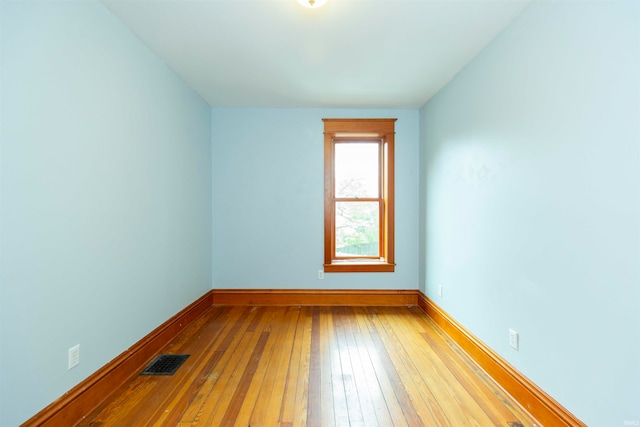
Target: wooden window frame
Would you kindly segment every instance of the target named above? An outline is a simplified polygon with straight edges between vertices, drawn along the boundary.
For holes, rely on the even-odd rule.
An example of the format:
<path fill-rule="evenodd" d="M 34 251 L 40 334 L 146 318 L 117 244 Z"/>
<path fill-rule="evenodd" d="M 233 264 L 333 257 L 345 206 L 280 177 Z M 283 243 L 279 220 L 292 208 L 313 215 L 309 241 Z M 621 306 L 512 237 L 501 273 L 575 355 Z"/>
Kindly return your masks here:
<path fill-rule="evenodd" d="M 332 119 L 324 118 L 324 180 L 325 184 L 324 203 L 324 272 L 395 272 L 394 241 L 394 151 L 395 119 Z M 382 186 L 380 195 L 382 199 L 380 221 L 380 257 L 371 260 L 357 259 L 336 259 L 335 254 L 335 182 L 334 178 L 335 146 L 336 142 L 347 142 L 351 140 L 355 142 L 382 141 L 382 154 L 381 158 Z"/>

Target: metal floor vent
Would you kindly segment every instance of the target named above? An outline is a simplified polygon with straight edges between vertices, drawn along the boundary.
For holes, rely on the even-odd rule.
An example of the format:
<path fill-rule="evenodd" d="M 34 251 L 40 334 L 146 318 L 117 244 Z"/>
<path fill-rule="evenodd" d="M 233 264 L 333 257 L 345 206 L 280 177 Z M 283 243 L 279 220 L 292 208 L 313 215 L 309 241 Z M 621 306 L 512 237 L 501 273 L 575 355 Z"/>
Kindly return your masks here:
<path fill-rule="evenodd" d="M 173 375 L 190 355 L 186 354 L 163 354 L 155 358 L 145 369 L 140 375 Z"/>

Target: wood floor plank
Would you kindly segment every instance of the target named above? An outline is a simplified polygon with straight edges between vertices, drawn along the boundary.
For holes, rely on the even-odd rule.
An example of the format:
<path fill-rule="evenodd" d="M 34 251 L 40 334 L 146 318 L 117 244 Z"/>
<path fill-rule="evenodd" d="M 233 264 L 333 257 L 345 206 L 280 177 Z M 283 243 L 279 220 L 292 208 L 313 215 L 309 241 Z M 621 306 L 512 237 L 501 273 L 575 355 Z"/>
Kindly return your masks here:
<path fill-rule="evenodd" d="M 309 398 L 311 394 L 310 381 L 311 374 L 310 370 L 311 364 L 311 347 L 313 318 L 309 307 L 304 307 L 303 327 L 301 350 L 300 367 L 298 371 L 295 399 L 294 410 L 293 427 L 302 427 L 307 425 L 307 421 Z"/>
<path fill-rule="evenodd" d="M 407 422 L 410 426 L 421 426 L 434 425 L 433 420 L 433 416 L 427 411 L 420 414 L 417 409 L 411 396 L 411 392 L 415 392 L 409 379 L 403 380 L 403 375 L 396 368 L 389 350 L 381 337 L 382 327 L 376 327 L 377 311 L 370 318 L 372 328 L 370 336 L 375 347 L 376 353 L 382 363 L 386 377 L 391 385 L 401 407 Z M 406 388 L 405 383 L 409 385 L 410 388 Z"/>
<path fill-rule="evenodd" d="M 361 404 L 361 400 L 366 400 L 366 396 L 359 396 L 365 392 L 358 385 L 356 380 L 355 367 L 351 359 L 351 352 L 347 341 L 348 327 L 344 321 L 344 316 L 343 311 L 348 309 L 341 307 L 337 307 L 333 312 L 335 331 L 335 336 L 337 344 L 337 357 L 346 399 L 347 407 L 347 411 L 349 418 L 349 424 L 352 425 L 365 422 L 365 418 L 368 418 L 368 425 L 373 425 L 375 418 L 372 421 L 371 417 L 365 417 L 364 411 Z"/>
<path fill-rule="evenodd" d="M 107 426 L 124 425 L 127 420 L 136 417 L 134 412 L 138 402 L 143 401 L 152 393 L 156 385 L 155 383 L 141 378 L 130 383 L 128 388 L 121 393 L 116 395 L 115 398 L 104 407 L 99 408 L 95 417 L 88 417 L 79 423 L 80 426 Z"/>
<path fill-rule="evenodd" d="M 273 338 L 278 332 L 277 328 L 272 327 L 274 322 L 278 316 L 278 309 L 267 307 L 258 308 L 264 313 L 262 320 L 256 327 L 256 332 L 265 333 L 269 333 L 269 338 L 265 343 L 265 347 L 262 352 L 262 356 L 258 362 L 258 365 L 244 397 L 241 408 L 235 421 L 235 425 L 244 427 L 250 425 L 253 414 L 263 387 L 264 378 L 266 373 L 266 365 L 268 364 L 273 344 Z"/>
<path fill-rule="evenodd" d="M 507 422 L 516 422 L 526 427 L 542 427 L 512 400 L 421 311 L 410 307 L 212 307 L 180 334 L 163 352 L 192 354 L 173 376 L 138 376 L 79 424 L 83 426 L 239 426 L 243 427 L 424 426 L 456 427 L 461 426 L 508 426 Z"/>
<path fill-rule="evenodd" d="M 345 316 L 341 319 L 348 327 L 347 341 L 353 367 L 356 384 L 358 388 L 358 394 L 360 398 L 360 404 L 363 411 L 363 419 L 366 424 L 372 426 L 392 426 L 393 422 L 390 414 L 375 371 L 371 361 L 370 352 L 372 346 L 367 347 L 360 338 L 366 332 L 361 330 L 357 320 L 359 316 L 358 311 L 355 307 L 349 309 L 349 315 Z"/>
<path fill-rule="evenodd" d="M 189 364 L 183 365 L 182 375 L 178 377 L 182 380 L 176 384 L 176 388 L 170 392 L 163 403 L 149 419 L 148 425 L 173 425 L 177 423 L 193 398 L 208 379 L 210 373 L 219 361 L 223 353 L 208 346 L 218 338 L 222 330 L 220 326 L 224 324 L 229 311 L 220 311 L 220 316 L 211 310 L 200 317 L 208 320 L 202 324 L 197 323 L 193 329 L 194 334 L 197 330 L 197 336 L 184 333 L 191 339 L 185 339 L 181 337 L 167 347 L 167 353 L 190 354 Z"/>
<path fill-rule="evenodd" d="M 242 394 L 237 394 L 241 404 L 235 421 L 225 425 L 233 425 L 244 426 L 251 425 L 251 420 L 254 415 L 255 409 L 259 404 L 264 388 L 262 384 L 267 373 L 267 369 L 274 346 L 274 342 L 279 336 L 281 332 L 277 326 L 280 320 L 275 309 L 263 307 L 259 307 L 260 311 L 264 313 L 261 322 L 257 323 L 253 334 L 259 334 L 266 337 L 260 356 L 255 362 L 255 369 L 252 365 L 252 371 L 250 381 L 243 387 Z M 220 417 L 216 418 L 210 418 L 208 425 L 223 425 Z"/>
<path fill-rule="evenodd" d="M 280 417 L 281 427 L 288 423 L 293 427 L 297 420 L 298 425 L 306 423 L 306 403 L 298 399 L 299 395 L 305 396 L 308 392 L 309 364 L 308 359 L 310 341 L 305 338 L 305 333 L 310 334 L 310 322 L 309 309 L 306 307 L 298 307 L 298 320 L 295 326 L 290 362 L 287 368 L 287 372 Z"/>
<path fill-rule="evenodd" d="M 368 365 L 367 376 L 372 396 L 380 396 L 380 398 L 374 397 L 377 417 L 379 426 L 393 426 L 404 427 L 408 425 L 404 412 L 408 413 L 408 417 L 412 419 L 418 418 L 414 408 L 411 406 L 407 406 L 404 411 L 388 374 L 385 370 L 385 366 L 382 360 L 383 356 L 377 349 L 370 334 L 372 326 L 369 320 L 370 315 L 365 308 L 359 307 L 355 309 L 356 315 L 353 321 L 357 323 L 359 332 L 356 337 L 356 341 L 361 353 L 361 359 L 366 368 Z"/>
<path fill-rule="evenodd" d="M 321 399 L 322 391 L 325 387 L 321 377 L 322 369 L 322 358 L 320 311 L 320 307 L 314 307 L 312 312 L 310 344 L 309 367 L 309 388 L 307 414 L 307 423 L 309 427 L 320 427 L 322 419 L 322 408 Z"/>
<path fill-rule="evenodd" d="M 266 374 L 264 380 L 272 386 L 268 387 L 262 387 L 261 393 L 258 399 L 260 405 L 256 405 L 252 418 L 267 425 L 277 425 L 280 421 L 287 375 L 289 365 L 293 346 L 293 340 L 300 311 L 295 307 L 287 307 L 282 320 L 278 325 L 278 331 L 273 333 L 278 336 L 274 343 L 269 362 L 266 366 Z"/>
<path fill-rule="evenodd" d="M 301 330 L 304 326 L 304 322 L 300 321 L 294 325 L 295 330 L 293 338 L 290 357 L 285 379 L 279 418 L 281 426 L 284 424 L 292 424 L 294 410 L 296 387 L 297 389 L 297 379 L 300 375 L 300 368 L 301 350 L 302 340 L 298 338 L 302 332 Z M 300 311 L 298 314 L 301 315 Z"/>
<path fill-rule="evenodd" d="M 331 307 L 321 307 L 321 354 L 323 362 L 321 376 L 324 386 L 321 391 L 321 406 L 322 426 L 348 425 L 348 413 L 345 393 L 339 366 L 340 364 L 335 338 L 332 313 Z"/>
<path fill-rule="evenodd" d="M 228 325 L 224 326 L 225 331 L 213 344 L 214 350 L 222 352 L 221 356 L 215 365 L 197 394 L 185 412 L 181 420 L 183 422 L 191 422 L 194 426 L 201 422 L 203 417 L 206 419 L 211 411 L 209 408 L 216 407 L 221 394 L 213 391 L 224 389 L 220 380 L 222 378 L 225 383 L 229 372 L 232 367 L 228 366 L 230 362 L 232 366 L 238 361 L 235 352 L 236 348 L 240 341 L 247 326 L 247 319 L 252 320 L 257 311 L 246 308 L 235 308 L 231 311 L 235 320 Z"/>
<path fill-rule="evenodd" d="M 410 356 L 403 345 L 403 340 L 396 335 L 389 323 L 387 316 L 388 311 L 382 308 L 378 312 L 378 316 L 373 318 L 385 347 L 400 378 L 407 391 L 408 395 L 416 409 L 421 419 L 421 425 L 432 426 L 440 426 L 455 425 L 448 419 L 456 414 L 444 414 L 437 400 L 430 389 L 429 385 L 420 380 L 419 370 L 415 366 Z"/>
<path fill-rule="evenodd" d="M 270 336 L 258 368 L 259 370 L 252 385 L 253 393 L 257 393 L 257 398 L 250 413 L 247 411 L 243 411 L 243 416 L 248 416 L 247 421 L 247 425 L 261 423 L 265 425 L 275 425 L 277 419 L 270 419 L 273 415 L 270 407 L 271 397 L 274 388 L 280 388 L 279 380 L 283 377 L 279 370 L 279 361 L 283 354 L 291 351 L 285 347 L 291 343 L 285 343 L 285 336 L 289 321 L 286 308 L 282 311 L 282 315 L 274 318 L 270 324 L 265 326 L 265 330 L 269 330 Z M 237 425 L 245 425 L 239 419 Z M 263 384 L 270 384 L 264 388 Z M 276 409 L 279 413 L 280 406 Z"/>
<path fill-rule="evenodd" d="M 240 412 L 246 393 L 257 370 L 267 341 L 269 337 L 270 332 L 262 332 L 253 350 L 249 359 L 249 362 L 240 379 L 226 411 L 225 412 L 220 425 L 230 425 L 235 424 L 237 418 Z"/>
<path fill-rule="evenodd" d="M 238 402 L 232 401 L 236 396 L 244 396 L 244 381 L 250 383 L 255 372 L 254 358 L 257 353 L 255 362 L 259 363 L 261 354 L 264 348 L 261 344 L 267 340 L 269 336 L 268 332 L 253 331 L 244 333 L 238 345 L 234 351 L 234 360 L 229 362 L 220 376 L 211 394 L 218 396 L 215 405 L 209 405 L 203 408 L 203 413 L 206 417 L 202 416 L 200 426 L 222 425 L 222 419 L 232 420 L 226 425 L 232 425 L 239 411 L 236 407 L 239 402 L 241 406 L 244 400 Z"/>

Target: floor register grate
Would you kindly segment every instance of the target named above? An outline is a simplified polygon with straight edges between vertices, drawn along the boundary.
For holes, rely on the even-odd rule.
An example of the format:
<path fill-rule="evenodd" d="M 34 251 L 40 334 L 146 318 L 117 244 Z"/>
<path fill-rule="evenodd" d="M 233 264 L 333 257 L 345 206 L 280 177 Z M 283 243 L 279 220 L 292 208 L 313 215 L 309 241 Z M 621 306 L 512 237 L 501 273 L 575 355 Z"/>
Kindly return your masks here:
<path fill-rule="evenodd" d="M 163 354 L 155 358 L 145 369 L 140 375 L 173 375 L 190 355 L 186 354 Z"/>

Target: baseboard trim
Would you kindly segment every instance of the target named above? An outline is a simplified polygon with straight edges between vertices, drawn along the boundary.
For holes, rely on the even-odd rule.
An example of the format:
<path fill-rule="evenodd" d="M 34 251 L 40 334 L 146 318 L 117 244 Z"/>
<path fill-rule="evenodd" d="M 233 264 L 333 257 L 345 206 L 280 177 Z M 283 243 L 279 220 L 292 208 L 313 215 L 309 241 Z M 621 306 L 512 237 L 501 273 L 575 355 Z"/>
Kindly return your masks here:
<path fill-rule="evenodd" d="M 418 296 L 418 306 L 438 325 L 487 373 L 508 393 L 537 420 L 544 426 L 571 427 L 585 427 L 587 426 L 536 385 L 514 368 L 505 360 L 465 328 L 425 295 L 421 291 Z"/>
<path fill-rule="evenodd" d="M 112 393 L 140 372 L 159 351 L 173 340 L 177 335 L 206 310 L 212 306 L 212 294 L 210 290 L 205 294 L 165 322 L 135 344 L 45 408 L 24 423 L 22 427 L 45 426 L 72 426 L 82 420 Z"/>
<path fill-rule="evenodd" d="M 290 290 L 268 289 L 263 290 L 251 289 L 214 289 L 212 292 L 214 305 L 225 305 L 240 306 L 249 305 L 272 306 L 415 306 L 418 302 L 418 290 Z"/>

